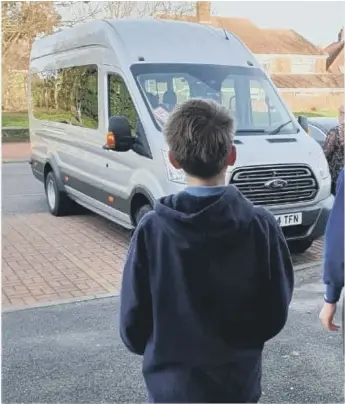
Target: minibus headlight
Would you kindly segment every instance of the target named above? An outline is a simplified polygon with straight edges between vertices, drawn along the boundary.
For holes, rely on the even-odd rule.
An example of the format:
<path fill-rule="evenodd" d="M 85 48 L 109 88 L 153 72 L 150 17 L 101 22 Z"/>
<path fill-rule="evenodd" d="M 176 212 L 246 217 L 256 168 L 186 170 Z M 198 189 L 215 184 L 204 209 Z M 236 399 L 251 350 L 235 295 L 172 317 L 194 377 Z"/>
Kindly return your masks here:
<path fill-rule="evenodd" d="M 175 182 L 177 183 L 184 184 L 186 183 L 185 174 L 183 170 L 178 170 L 173 167 L 170 162 L 168 156 L 168 152 L 163 150 L 162 150 L 167 176 L 169 181 Z"/>
<path fill-rule="evenodd" d="M 319 173 L 322 179 L 327 179 L 330 175 L 329 166 L 323 151 L 322 151 L 317 158 L 317 164 L 319 171 Z"/>

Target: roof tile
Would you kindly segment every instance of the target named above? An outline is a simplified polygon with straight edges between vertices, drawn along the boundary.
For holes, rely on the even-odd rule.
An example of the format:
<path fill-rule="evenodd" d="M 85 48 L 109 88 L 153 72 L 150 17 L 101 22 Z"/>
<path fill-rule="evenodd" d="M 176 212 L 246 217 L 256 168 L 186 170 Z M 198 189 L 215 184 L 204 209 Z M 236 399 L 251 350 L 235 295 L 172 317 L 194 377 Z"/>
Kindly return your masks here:
<path fill-rule="evenodd" d="M 344 89 L 344 74 L 307 74 L 303 75 L 295 74 L 272 74 L 271 78 L 275 84 L 279 88 L 337 88 Z"/>

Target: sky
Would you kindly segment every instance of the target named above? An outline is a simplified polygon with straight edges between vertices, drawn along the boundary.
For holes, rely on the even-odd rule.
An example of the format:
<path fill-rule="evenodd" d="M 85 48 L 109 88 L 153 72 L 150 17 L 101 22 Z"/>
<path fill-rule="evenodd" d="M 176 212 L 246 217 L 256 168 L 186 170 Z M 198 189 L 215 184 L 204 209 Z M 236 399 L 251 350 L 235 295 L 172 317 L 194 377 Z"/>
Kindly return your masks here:
<path fill-rule="evenodd" d="M 293 29 L 317 46 L 325 46 L 337 40 L 338 33 L 345 22 L 345 1 L 291 1 L 282 1 L 278 0 L 268 1 L 252 1 L 243 0 L 239 1 L 211 1 L 212 14 L 227 17 L 240 17 L 249 19 L 257 25 L 263 28 Z M 70 10 L 58 9 L 64 19 L 72 19 Z M 83 2 L 77 2 L 73 10 L 78 13 Z M 96 5 L 96 1 L 91 4 Z"/>
<path fill-rule="evenodd" d="M 263 28 L 280 28 L 293 29 L 310 41 L 317 45 L 321 45 L 325 46 L 337 40 L 337 36 L 345 21 L 345 1 L 339 1 L 247 1 L 216 1 L 212 2 L 212 14 L 223 16 L 248 18 L 257 25 Z"/>

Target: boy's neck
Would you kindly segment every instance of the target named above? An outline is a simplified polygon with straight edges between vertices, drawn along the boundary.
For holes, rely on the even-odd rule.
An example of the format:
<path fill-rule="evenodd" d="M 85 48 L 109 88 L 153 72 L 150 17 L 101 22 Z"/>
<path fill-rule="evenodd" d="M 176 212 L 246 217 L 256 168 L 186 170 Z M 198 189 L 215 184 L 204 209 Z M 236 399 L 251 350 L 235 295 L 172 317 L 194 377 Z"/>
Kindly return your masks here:
<path fill-rule="evenodd" d="M 224 186 L 226 185 L 225 180 L 225 173 L 208 179 L 203 179 L 186 175 L 186 180 L 187 186 L 192 187 L 205 187 L 220 186 Z"/>

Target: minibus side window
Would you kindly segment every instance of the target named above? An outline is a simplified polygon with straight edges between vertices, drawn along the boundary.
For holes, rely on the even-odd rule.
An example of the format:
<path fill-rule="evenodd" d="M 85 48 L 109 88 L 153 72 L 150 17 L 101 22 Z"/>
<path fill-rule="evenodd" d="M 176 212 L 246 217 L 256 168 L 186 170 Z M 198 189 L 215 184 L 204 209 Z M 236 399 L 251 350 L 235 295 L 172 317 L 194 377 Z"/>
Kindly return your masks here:
<path fill-rule="evenodd" d="M 133 136 L 137 136 L 137 125 L 140 125 L 139 118 L 137 115 L 135 107 L 125 83 L 121 77 L 117 75 L 112 74 L 108 76 L 108 115 L 109 117 L 121 115 L 127 117 Z"/>
<path fill-rule="evenodd" d="M 131 129 L 132 136 L 137 138 L 133 146 L 133 150 L 138 154 L 145 157 L 152 158 L 151 150 L 146 137 L 143 126 L 137 113 L 129 91 L 123 79 L 119 75 L 113 74 L 108 74 L 108 118 L 121 115 L 127 118 Z"/>
<path fill-rule="evenodd" d="M 97 66 L 80 66 L 76 67 L 70 67 L 36 73 L 31 75 L 31 102 L 33 115 L 36 119 L 50 121 L 93 129 L 97 129 L 99 117 L 98 108 L 98 73 Z"/>

